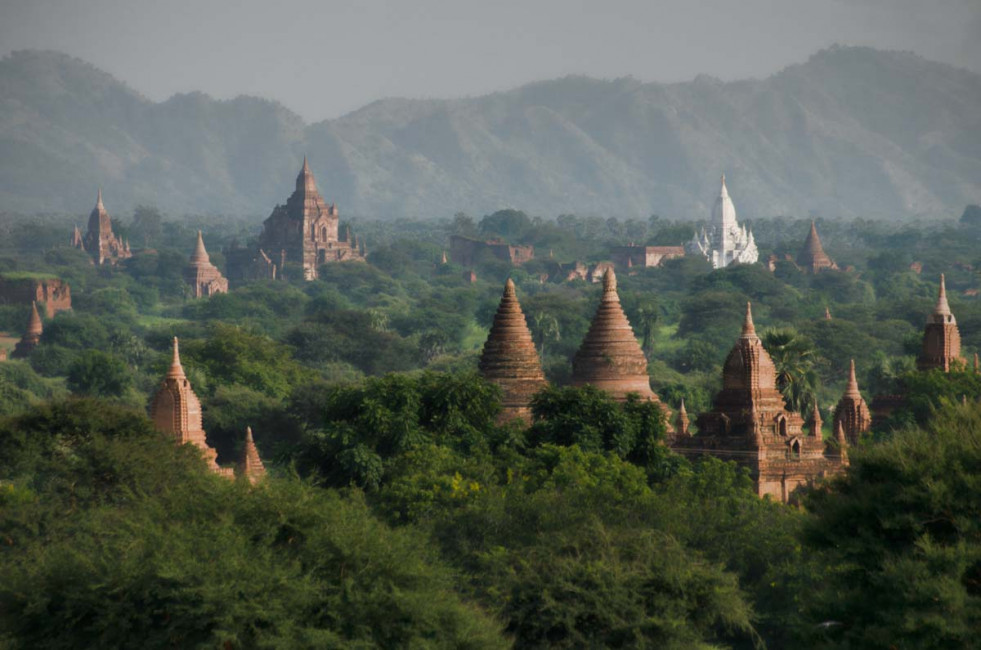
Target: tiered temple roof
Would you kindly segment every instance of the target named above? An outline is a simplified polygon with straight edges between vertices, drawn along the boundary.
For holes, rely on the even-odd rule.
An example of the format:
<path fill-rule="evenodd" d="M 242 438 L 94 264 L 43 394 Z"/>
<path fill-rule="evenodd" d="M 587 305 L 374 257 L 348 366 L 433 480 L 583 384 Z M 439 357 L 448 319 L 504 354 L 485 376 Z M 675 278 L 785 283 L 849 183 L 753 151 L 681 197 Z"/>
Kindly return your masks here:
<path fill-rule="evenodd" d="M 499 386 L 502 392 L 503 419 L 508 420 L 515 418 L 530 420 L 529 402 L 531 397 L 545 386 L 546 382 L 539 358 L 524 316 L 517 298 L 513 281 L 509 277 L 479 362 L 479 370 L 483 377 Z"/>
<path fill-rule="evenodd" d="M 624 401 L 630 393 L 636 393 L 642 398 L 660 403 L 659 399 L 650 386 L 647 360 L 622 309 L 617 290 L 617 280 L 613 268 L 609 268 L 604 276 L 602 297 L 590 327 L 573 361 L 573 384 L 579 386 L 588 384 L 609 392 L 615 399 Z M 667 407 L 662 405 L 668 418 L 669 428 L 673 428 Z"/>
<path fill-rule="evenodd" d="M 921 353 L 917 361 L 917 367 L 921 370 L 941 369 L 945 372 L 949 372 L 952 364 L 963 363 L 961 356 L 961 339 L 955 318 L 950 309 L 947 299 L 945 287 L 945 277 L 941 274 L 938 298 L 935 308 L 928 318 L 925 328 Z"/>
<path fill-rule="evenodd" d="M 849 378 L 846 389 L 836 407 L 834 418 L 835 435 L 841 429 L 849 444 L 856 444 L 861 436 L 870 430 L 872 421 L 871 415 L 868 407 L 860 392 L 856 377 L 854 360 L 851 360 Z"/>
<path fill-rule="evenodd" d="M 211 262 L 203 241 L 202 232 L 198 230 L 196 246 L 183 273 L 184 279 L 191 287 L 195 298 L 205 297 L 228 291 L 228 281 Z"/>
<path fill-rule="evenodd" d="M 31 311 L 27 327 L 21 339 L 16 345 L 10 356 L 13 358 L 24 358 L 28 356 L 32 350 L 36 348 L 43 333 L 43 325 L 37 309 L 37 303 L 32 301 Z"/>
<path fill-rule="evenodd" d="M 776 387 L 776 367 L 756 333 L 752 317 L 751 307 L 748 303 L 741 335 L 726 360 L 723 369 L 723 387 L 715 399 L 712 411 L 702 414 L 697 420 L 699 433 L 691 438 L 675 438 L 676 450 L 689 454 L 708 454 L 735 461 L 749 468 L 759 495 L 787 501 L 795 489 L 819 477 L 839 472 L 844 466 L 841 455 L 834 449 L 827 449 L 821 435 L 804 435 L 802 416 L 787 409 L 782 395 Z"/>
<path fill-rule="evenodd" d="M 202 452 L 211 470 L 222 475 L 231 475 L 231 471 L 219 467 L 216 462 L 217 451 L 206 443 L 206 435 L 202 425 L 202 413 L 200 401 L 192 389 L 180 361 L 178 340 L 176 336 L 173 341 L 173 355 L 171 365 L 150 405 L 150 416 L 157 429 L 171 436 L 179 444 L 190 443 L 196 445 Z"/>
<path fill-rule="evenodd" d="M 77 226 L 72 237 L 72 245 L 89 253 L 95 263 L 99 265 L 106 264 L 114 264 L 121 260 L 132 256 L 128 243 L 125 243 L 116 237 L 112 230 L 111 219 L 104 205 L 100 188 L 98 193 L 96 206 L 90 214 L 87 231 L 83 240 L 78 238 Z"/>
<path fill-rule="evenodd" d="M 810 230 L 803 246 L 797 258 L 797 265 L 802 269 L 812 273 L 816 273 L 823 270 L 838 270 L 837 266 L 829 257 L 824 250 L 816 229 L 815 221 L 812 221 Z"/>

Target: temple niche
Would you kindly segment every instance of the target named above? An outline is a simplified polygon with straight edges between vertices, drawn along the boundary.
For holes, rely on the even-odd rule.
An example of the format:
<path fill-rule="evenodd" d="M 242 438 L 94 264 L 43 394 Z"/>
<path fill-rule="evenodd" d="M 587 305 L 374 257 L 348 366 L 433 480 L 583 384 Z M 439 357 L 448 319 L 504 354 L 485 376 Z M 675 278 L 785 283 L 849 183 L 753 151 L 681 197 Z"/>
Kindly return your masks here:
<path fill-rule="evenodd" d="M 812 220 L 810 230 L 796 261 L 798 267 L 803 270 L 812 273 L 817 273 L 824 270 L 838 270 L 838 266 L 829 257 L 824 250 L 820 239 L 817 232 L 815 222 Z"/>
<path fill-rule="evenodd" d="M 917 368 L 922 371 L 934 369 L 941 369 L 945 372 L 950 372 L 952 365 L 964 364 L 961 354 L 961 340 L 956 320 L 950 309 L 946 296 L 945 283 L 945 277 L 941 273 L 938 299 L 934 309 L 928 318 L 925 327 L 921 353 L 917 360 Z"/>
<path fill-rule="evenodd" d="M 97 265 L 109 264 L 113 265 L 121 260 L 133 257 L 128 242 L 124 242 L 116 237 L 112 230 L 111 219 L 103 203 L 101 190 L 99 188 L 96 205 L 90 214 L 86 235 L 82 237 L 77 225 L 74 229 L 70 242 L 72 246 L 88 253 Z"/>
<path fill-rule="evenodd" d="M 814 411 L 810 431 L 805 434 L 801 415 L 787 409 L 782 395 L 776 387 L 776 369 L 755 330 L 750 306 L 748 305 L 741 335 L 726 360 L 723 369 L 723 388 L 715 398 L 712 410 L 699 416 L 696 421 L 698 433 L 691 437 L 675 436 L 673 445 L 677 451 L 690 455 L 712 455 L 724 460 L 731 460 L 749 468 L 758 495 L 786 502 L 797 488 L 818 478 L 840 472 L 848 464 L 844 438 L 835 445 L 827 447 L 821 435 L 820 413 Z"/>
<path fill-rule="evenodd" d="M 664 411 L 668 430 L 673 432 L 673 424 L 670 411 L 651 388 L 647 360 L 622 309 L 617 289 L 616 275 L 612 267 L 605 272 L 601 300 L 589 329 L 574 358 L 572 384 L 578 386 L 591 385 L 607 392 L 617 401 L 625 401 L 630 393 L 636 394 L 642 399 L 658 403 Z"/>
<path fill-rule="evenodd" d="M 190 258 L 188 265 L 184 268 L 183 275 L 185 282 L 192 288 L 192 293 L 195 298 L 208 297 L 220 293 L 226 293 L 228 289 L 228 281 L 211 262 L 203 241 L 202 233 L 199 229 L 197 236 L 197 241 L 195 249 Z"/>
<path fill-rule="evenodd" d="M 715 269 L 723 268 L 732 264 L 743 263 L 750 264 L 758 261 L 758 251 L 753 234 L 737 222 L 736 210 L 727 190 L 724 173 L 721 179 L 720 195 L 716 200 L 709 225 L 700 232 L 685 247 L 688 254 L 701 256 L 707 259 Z"/>
<path fill-rule="evenodd" d="M 513 281 L 509 278 L 506 282 L 504 292 L 479 361 L 479 371 L 484 378 L 500 387 L 502 394 L 502 421 L 520 419 L 528 423 L 531 419 L 529 404 L 531 397 L 547 384 L 533 340 L 517 298 Z"/>
<path fill-rule="evenodd" d="M 351 234 L 349 229 L 339 233 L 339 213 L 335 204 L 327 205 L 320 193 L 306 158 L 304 158 L 303 166 L 296 180 L 295 190 L 284 205 L 278 205 L 264 222 L 259 244 L 262 251 L 283 251 L 282 263 L 293 263 L 301 266 L 305 280 L 316 279 L 319 266 L 333 262 L 364 260 L 364 247 Z M 283 269 L 278 271 L 281 276 Z"/>

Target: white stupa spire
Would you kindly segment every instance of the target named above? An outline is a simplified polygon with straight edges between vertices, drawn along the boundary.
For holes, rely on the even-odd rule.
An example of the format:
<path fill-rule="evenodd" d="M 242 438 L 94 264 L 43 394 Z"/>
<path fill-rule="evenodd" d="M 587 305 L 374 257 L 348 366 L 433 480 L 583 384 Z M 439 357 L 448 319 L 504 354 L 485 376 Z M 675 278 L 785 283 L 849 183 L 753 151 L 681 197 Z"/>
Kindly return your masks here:
<path fill-rule="evenodd" d="M 736 211 L 727 189 L 724 173 L 721 179 L 720 192 L 713 208 L 709 226 L 693 239 L 686 247 L 689 254 L 702 255 L 711 262 L 714 268 L 722 268 L 735 263 L 755 263 L 758 259 L 758 252 L 752 232 L 738 223 Z"/>

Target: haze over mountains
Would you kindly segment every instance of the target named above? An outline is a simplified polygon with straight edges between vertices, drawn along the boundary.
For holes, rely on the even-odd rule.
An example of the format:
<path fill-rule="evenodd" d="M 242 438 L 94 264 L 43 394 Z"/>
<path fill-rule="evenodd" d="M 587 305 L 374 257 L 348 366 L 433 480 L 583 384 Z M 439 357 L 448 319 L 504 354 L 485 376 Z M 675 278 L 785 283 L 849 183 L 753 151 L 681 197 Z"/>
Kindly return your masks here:
<path fill-rule="evenodd" d="M 566 212 L 643 218 L 652 213 L 687 218 L 708 216 L 723 171 L 741 216 L 804 215 L 885 217 L 958 216 L 966 204 L 981 202 L 981 76 L 911 54 L 859 48 L 831 48 L 766 79 L 725 83 L 706 77 L 677 85 L 569 77 L 475 98 L 440 100 L 382 99 L 340 118 L 309 124 L 278 103 L 249 97 L 219 102 L 201 93 L 182 94 L 156 104 L 97 68 L 58 52 L 21 51 L 0 61 L 0 211 L 88 213 L 100 185 L 111 213 L 122 215 L 141 202 L 174 214 L 206 212 L 265 216 L 289 194 L 304 154 L 308 155 L 322 193 L 346 215 L 377 217 L 447 217 L 460 210 L 478 216 L 509 206 L 548 216 Z"/>

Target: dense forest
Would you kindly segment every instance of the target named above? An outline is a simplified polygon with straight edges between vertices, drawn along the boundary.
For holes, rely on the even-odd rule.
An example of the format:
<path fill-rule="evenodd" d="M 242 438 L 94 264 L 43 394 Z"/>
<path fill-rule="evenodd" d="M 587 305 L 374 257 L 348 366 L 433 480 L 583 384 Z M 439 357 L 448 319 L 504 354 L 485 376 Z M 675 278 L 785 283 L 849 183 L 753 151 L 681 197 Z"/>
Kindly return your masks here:
<path fill-rule="evenodd" d="M 0 362 L 0 648 L 127 647 L 333 647 L 970 648 L 981 641 L 981 378 L 968 364 L 949 373 L 915 371 L 914 358 L 943 273 L 968 360 L 981 349 L 981 209 L 970 205 L 961 218 L 933 224 L 817 220 L 824 247 L 842 270 L 806 275 L 793 264 L 811 221 L 777 217 L 750 223 L 764 263 L 716 270 L 693 256 L 666 261 L 661 268 L 617 269 L 621 302 L 649 361 L 652 387 L 669 407 L 684 402 L 692 416 L 709 409 L 748 300 L 788 405 L 801 411 L 815 400 L 826 415 L 839 399 L 853 358 L 864 396 L 905 393 L 907 402 L 849 453 L 849 473 L 813 488 L 792 507 L 756 497 L 746 471 L 729 462 L 679 457 L 663 444 L 667 424 L 655 406 L 569 386 L 571 360 L 597 307 L 599 285 L 565 278 L 572 263 L 609 260 L 610 247 L 630 242 L 677 246 L 701 225 L 664 219 L 624 220 L 566 215 L 551 220 L 514 210 L 442 220 L 352 221 L 367 245 L 368 263 L 325 264 L 314 282 L 287 266 L 285 281 L 251 283 L 206 299 L 192 299 L 180 275 L 201 227 L 213 262 L 223 268 L 223 249 L 254 238 L 257 224 L 227 217 L 168 217 L 144 205 L 113 223 L 138 254 L 115 267 L 98 267 L 67 243 L 72 219 L 49 215 L 0 217 L 0 273 L 5 278 L 55 276 L 70 283 L 74 308 L 45 319 L 41 342 L 28 359 Z M 476 374 L 477 360 L 507 277 L 512 278 L 551 386 L 534 397 L 532 425 L 499 424 L 499 391 Z M 174 335 L 220 463 L 233 462 L 249 425 L 271 475 L 255 487 L 209 474 L 195 447 L 177 447 L 151 426 L 146 405 L 168 367 Z M 440 260 L 453 233 L 535 245 L 536 259 L 518 268 L 488 257 L 467 268 Z M 0 305 L 0 344 L 12 346 L 28 322 L 24 305 Z"/>

